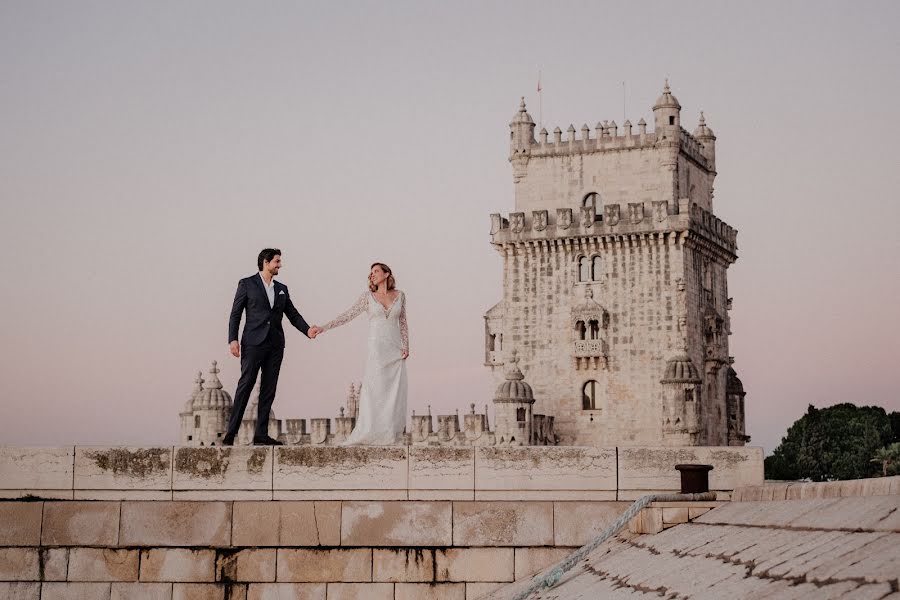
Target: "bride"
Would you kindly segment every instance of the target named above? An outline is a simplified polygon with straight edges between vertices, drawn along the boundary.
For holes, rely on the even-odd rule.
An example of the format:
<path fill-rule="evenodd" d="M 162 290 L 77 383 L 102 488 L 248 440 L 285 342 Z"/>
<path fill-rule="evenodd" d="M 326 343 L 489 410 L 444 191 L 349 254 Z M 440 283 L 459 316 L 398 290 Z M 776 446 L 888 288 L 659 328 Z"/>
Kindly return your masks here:
<path fill-rule="evenodd" d="M 404 293 L 395 288 L 395 280 L 390 268 L 382 263 L 374 263 L 370 269 L 368 290 L 362 294 L 352 307 L 325 325 L 315 328 L 313 337 L 347 323 L 365 312 L 369 321 L 368 352 L 355 427 L 343 444 L 390 445 L 402 442 L 406 419 L 407 395 L 407 375 L 405 361 L 409 355 L 408 327 L 406 317 L 406 302 Z"/>

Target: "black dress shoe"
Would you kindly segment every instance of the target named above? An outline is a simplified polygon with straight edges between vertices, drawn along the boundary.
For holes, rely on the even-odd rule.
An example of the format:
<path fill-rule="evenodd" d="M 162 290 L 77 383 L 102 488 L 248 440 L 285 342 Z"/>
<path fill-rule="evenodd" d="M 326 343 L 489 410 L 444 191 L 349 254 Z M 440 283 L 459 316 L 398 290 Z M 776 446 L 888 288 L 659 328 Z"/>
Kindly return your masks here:
<path fill-rule="evenodd" d="M 263 438 L 254 438 L 252 442 L 253 445 L 257 445 L 276 446 L 284 445 L 284 443 L 276 439 L 267 436 Z"/>
<path fill-rule="evenodd" d="M 221 443 L 222 446 L 233 446 L 234 444 L 234 439 L 232 438 L 224 437 Z"/>

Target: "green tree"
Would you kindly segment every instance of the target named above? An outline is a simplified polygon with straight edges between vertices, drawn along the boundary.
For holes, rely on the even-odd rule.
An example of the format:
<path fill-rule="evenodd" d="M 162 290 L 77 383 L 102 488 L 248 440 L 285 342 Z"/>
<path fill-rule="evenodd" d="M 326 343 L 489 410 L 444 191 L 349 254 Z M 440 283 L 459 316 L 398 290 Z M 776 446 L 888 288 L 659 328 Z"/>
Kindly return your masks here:
<path fill-rule="evenodd" d="M 888 446 L 877 449 L 871 461 L 881 466 L 882 472 L 882 476 L 886 477 L 900 472 L 900 442 L 894 442 Z"/>
<path fill-rule="evenodd" d="M 781 443 L 770 456 L 765 459 L 765 478 L 791 480 L 808 478 L 814 481 L 852 479 L 872 476 L 881 470 L 871 459 L 879 449 L 891 443 L 893 435 L 890 419 L 883 408 L 872 406 L 858 407 L 851 403 L 843 403 L 819 410 L 810 404 L 806 413 L 789 428 Z"/>

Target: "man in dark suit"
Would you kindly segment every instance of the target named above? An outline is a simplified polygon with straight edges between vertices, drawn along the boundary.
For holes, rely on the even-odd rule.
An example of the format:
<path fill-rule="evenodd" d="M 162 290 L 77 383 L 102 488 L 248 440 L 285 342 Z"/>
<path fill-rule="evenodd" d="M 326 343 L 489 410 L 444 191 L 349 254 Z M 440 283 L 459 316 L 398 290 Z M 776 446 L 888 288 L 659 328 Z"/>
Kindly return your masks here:
<path fill-rule="evenodd" d="M 234 404 L 227 431 L 222 443 L 227 446 L 234 444 L 251 392 L 261 370 L 261 378 L 257 420 L 253 441 L 253 445 L 280 445 L 283 443 L 268 436 L 268 425 L 284 351 L 285 337 L 282 325 L 282 316 L 286 315 L 291 324 L 310 339 L 314 339 L 318 332 L 317 328 L 309 326 L 292 303 L 287 287 L 272 278 L 277 275 L 281 266 L 281 250 L 268 248 L 261 251 L 258 257 L 259 274 L 239 280 L 229 321 L 229 344 L 232 355 L 241 358 L 241 372 L 234 398 Z M 241 317 L 246 310 L 246 319 L 240 346 L 238 342 L 238 333 Z"/>

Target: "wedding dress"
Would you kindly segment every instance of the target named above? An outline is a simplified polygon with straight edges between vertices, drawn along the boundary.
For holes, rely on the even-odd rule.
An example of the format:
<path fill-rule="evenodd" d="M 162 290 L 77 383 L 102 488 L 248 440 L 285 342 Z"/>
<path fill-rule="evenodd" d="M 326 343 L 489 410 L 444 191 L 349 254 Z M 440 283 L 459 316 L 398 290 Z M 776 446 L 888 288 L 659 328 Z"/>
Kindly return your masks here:
<path fill-rule="evenodd" d="M 407 394 L 407 379 L 406 362 L 401 356 L 402 351 L 408 351 L 408 331 L 405 296 L 404 292 L 399 292 L 392 305 L 387 309 L 368 291 L 363 293 L 352 307 L 322 327 L 324 331 L 344 325 L 363 313 L 367 315 L 369 321 L 367 358 L 358 407 L 358 413 L 354 429 L 343 444 L 388 445 L 402 443 L 406 420 Z"/>

